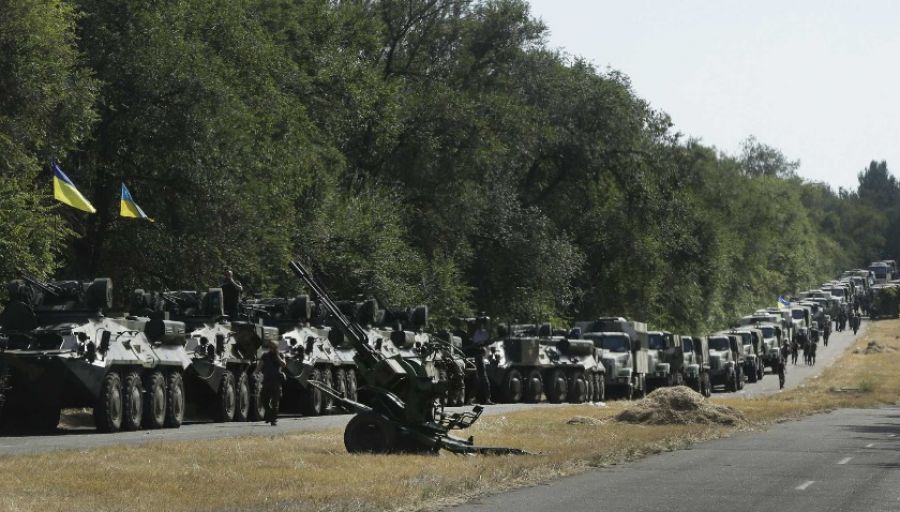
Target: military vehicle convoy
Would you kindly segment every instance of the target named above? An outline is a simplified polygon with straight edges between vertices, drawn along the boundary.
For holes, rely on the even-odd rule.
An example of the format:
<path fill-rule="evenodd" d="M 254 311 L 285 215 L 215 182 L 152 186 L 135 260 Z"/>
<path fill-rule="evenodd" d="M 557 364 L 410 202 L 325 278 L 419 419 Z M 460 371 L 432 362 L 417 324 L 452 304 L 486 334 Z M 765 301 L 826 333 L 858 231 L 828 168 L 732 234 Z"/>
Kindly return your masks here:
<path fill-rule="evenodd" d="M 57 426 L 62 408 L 92 408 L 97 429 L 104 432 L 180 426 L 186 414 L 201 414 L 218 421 L 253 421 L 262 417 L 261 379 L 255 370 L 262 346 L 273 340 L 288 361 L 289 376 L 284 384 L 284 406 L 310 416 L 347 409 L 361 414 L 380 410 L 381 421 L 368 416 L 351 430 L 348 447 L 359 448 L 365 430 L 386 428 L 389 436 L 406 436 L 411 421 L 417 442 L 469 452 L 474 446 L 445 436 L 450 427 L 470 424 L 478 415 L 447 416 L 423 414 L 425 396 L 433 397 L 432 408 L 468 403 L 475 391 L 475 360 L 460 349 L 491 321 L 466 318 L 455 332 L 428 332 L 428 311 L 424 306 L 382 309 L 375 300 L 333 302 L 313 286 L 315 301 L 308 296 L 243 300 L 234 318 L 224 315 L 222 289 L 152 293 L 137 289 L 130 298 L 129 313 L 110 315 L 113 288 L 110 280 L 41 282 L 28 277 L 8 284 L 9 301 L 0 316 L 0 427 L 49 431 Z M 580 322 L 571 330 L 555 329 L 549 324 L 498 326 L 497 340 L 476 351 L 486 367 L 494 398 L 508 402 L 579 402 L 605 400 L 607 389 L 631 399 L 656 387 L 686 384 L 708 397 L 714 385 L 733 392 L 763 377 L 768 367 L 784 381 L 784 348 L 800 331 L 813 333 L 834 314 L 868 299 L 873 317 L 900 314 L 900 283 L 875 284 L 875 271 L 855 270 L 806 293 L 787 307 L 762 309 L 740 320 L 740 326 L 705 337 L 675 335 L 665 331 L 648 331 L 646 324 L 615 316 Z M 396 384 L 413 403 L 414 418 L 402 417 L 385 402 Z M 388 389 L 374 390 L 372 385 L 387 385 Z M 291 266 L 297 276 L 306 272 Z"/>
<path fill-rule="evenodd" d="M 110 279 L 100 278 L 91 282 L 69 281 L 43 282 L 27 277 L 9 283 L 7 290 L 10 299 L 0 318 L 6 344 L 0 354 L 0 379 L 3 383 L 3 408 L 0 419 L 6 427 L 45 431 L 56 429 L 62 408 L 92 408 L 96 428 L 102 432 L 179 427 L 183 421 L 185 405 L 184 374 L 193 362 L 185 350 L 185 324 L 158 317 L 152 319 L 135 317 L 109 318 L 103 315 L 113 304 L 113 286 Z"/>

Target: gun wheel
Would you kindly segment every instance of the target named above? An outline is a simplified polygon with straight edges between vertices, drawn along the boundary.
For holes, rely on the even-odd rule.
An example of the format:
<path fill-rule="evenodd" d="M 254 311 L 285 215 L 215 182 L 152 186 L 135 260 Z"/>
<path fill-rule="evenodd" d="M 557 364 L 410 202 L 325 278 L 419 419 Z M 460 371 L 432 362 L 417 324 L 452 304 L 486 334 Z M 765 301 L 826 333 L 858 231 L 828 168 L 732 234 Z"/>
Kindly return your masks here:
<path fill-rule="evenodd" d="M 374 453 L 381 454 L 397 451 L 399 434 L 395 426 L 379 415 L 374 413 L 356 414 L 347 424 L 344 434 L 344 441 L 345 447 L 349 453 Z"/>

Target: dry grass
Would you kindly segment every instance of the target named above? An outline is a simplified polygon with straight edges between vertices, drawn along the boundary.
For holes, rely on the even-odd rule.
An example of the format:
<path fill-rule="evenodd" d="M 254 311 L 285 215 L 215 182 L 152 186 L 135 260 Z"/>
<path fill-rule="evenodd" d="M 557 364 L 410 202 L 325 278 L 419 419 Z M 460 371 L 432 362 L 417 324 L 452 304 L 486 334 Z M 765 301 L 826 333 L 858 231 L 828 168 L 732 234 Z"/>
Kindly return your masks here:
<path fill-rule="evenodd" d="M 671 425 L 651 426 L 622 424 L 612 420 L 626 405 L 619 403 L 606 408 L 583 406 L 522 411 L 503 416 L 485 418 L 471 431 L 481 443 L 521 447 L 543 453 L 534 457 L 390 456 L 351 456 L 344 452 L 339 431 L 314 432 L 272 437 L 165 443 L 0 458 L 0 511 L 197 511 L 202 510 L 303 511 L 412 510 L 431 509 L 489 492 L 540 482 L 595 467 L 622 462 L 656 452 L 682 448 L 694 442 L 730 434 L 734 428 L 709 425 Z M 835 366 L 802 387 L 767 399 L 721 401 L 742 411 L 755 426 L 840 407 L 865 407 L 896 403 L 900 389 L 900 349 L 900 325 L 900 321 L 886 321 L 871 325 L 867 337 L 856 345 L 862 350 L 871 339 L 886 347 L 882 352 L 847 354 Z"/>

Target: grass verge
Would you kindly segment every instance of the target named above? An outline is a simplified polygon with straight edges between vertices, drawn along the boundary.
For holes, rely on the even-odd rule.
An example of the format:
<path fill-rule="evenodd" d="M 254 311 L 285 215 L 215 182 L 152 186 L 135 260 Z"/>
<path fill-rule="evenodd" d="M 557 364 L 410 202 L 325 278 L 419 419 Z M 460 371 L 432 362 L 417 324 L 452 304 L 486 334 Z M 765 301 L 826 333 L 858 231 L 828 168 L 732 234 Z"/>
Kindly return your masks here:
<path fill-rule="evenodd" d="M 730 434 L 735 429 L 704 425 L 641 426 L 604 421 L 625 408 L 625 403 L 613 403 L 607 408 L 584 406 L 528 410 L 484 419 L 471 430 L 480 443 L 521 447 L 543 453 L 533 457 L 389 456 L 355 456 L 344 453 L 340 431 L 312 432 L 263 438 L 255 437 L 190 442 L 172 442 L 0 458 L 0 510 L 7 511 L 213 511 L 352 511 L 433 509 L 487 493 L 535 483 L 660 452 L 682 448 L 693 443 Z M 765 398 L 720 401 L 741 410 L 757 429 L 768 424 L 842 407 L 870 407 L 897 403 L 900 389 L 900 320 L 874 323 L 849 352 L 819 376 L 796 389 Z M 575 425 L 566 422 L 576 416 L 587 418 Z M 870 341 L 881 348 L 865 351 Z"/>

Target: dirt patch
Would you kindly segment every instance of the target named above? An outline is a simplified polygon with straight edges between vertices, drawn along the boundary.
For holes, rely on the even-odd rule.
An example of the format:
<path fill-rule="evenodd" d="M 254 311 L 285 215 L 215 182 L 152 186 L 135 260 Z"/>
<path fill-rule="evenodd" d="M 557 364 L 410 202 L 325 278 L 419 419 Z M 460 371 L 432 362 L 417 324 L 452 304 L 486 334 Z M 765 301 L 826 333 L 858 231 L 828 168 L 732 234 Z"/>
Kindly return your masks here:
<path fill-rule="evenodd" d="M 600 425 L 604 423 L 603 420 L 597 418 L 582 416 L 574 416 L 565 423 L 572 425 Z"/>
<path fill-rule="evenodd" d="M 877 354 L 885 352 L 893 352 L 897 350 L 897 348 L 889 345 L 883 345 L 874 340 L 868 342 L 865 348 L 861 350 L 858 348 L 853 350 L 853 353 L 857 354 L 861 353 L 866 354 Z"/>
<path fill-rule="evenodd" d="M 731 407 L 712 403 L 708 401 L 700 394 L 685 386 L 667 388 L 661 388 L 651 392 L 648 396 L 622 411 L 614 418 L 620 422 L 646 424 L 650 425 L 693 424 L 743 425 L 747 424 L 747 420 L 741 412 Z"/>

